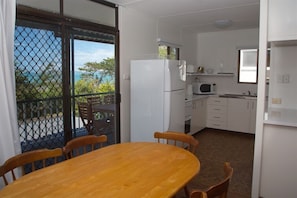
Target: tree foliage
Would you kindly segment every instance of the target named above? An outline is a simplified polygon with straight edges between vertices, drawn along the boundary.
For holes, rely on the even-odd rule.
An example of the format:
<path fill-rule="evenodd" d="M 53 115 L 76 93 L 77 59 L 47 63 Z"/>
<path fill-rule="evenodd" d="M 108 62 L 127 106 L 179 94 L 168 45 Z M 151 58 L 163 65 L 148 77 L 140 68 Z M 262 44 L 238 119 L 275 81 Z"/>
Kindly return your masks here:
<path fill-rule="evenodd" d="M 44 98 L 57 97 L 62 95 L 62 75 L 60 70 L 56 68 L 53 64 L 47 64 L 49 65 L 39 67 L 37 71 L 28 71 L 24 68 L 23 70 L 21 67 L 16 67 L 15 73 L 16 85 L 16 97 L 18 101 L 23 100 L 41 99 Z"/>
<path fill-rule="evenodd" d="M 77 95 L 82 94 L 93 93 L 108 92 L 112 92 L 115 90 L 114 83 L 115 69 L 115 65 L 114 58 L 107 58 L 102 61 L 98 63 L 99 62 L 88 62 L 84 64 L 84 67 L 80 68 L 79 69 L 79 70 L 84 72 L 81 74 L 81 79 L 75 83 L 75 92 Z"/>
<path fill-rule="evenodd" d="M 16 67 L 15 75 L 16 79 L 16 96 L 18 101 L 25 100 L 41 99 L 46 98 L 57 97 L 62 96 L 62 75 L 61 70 L 57 69 L 52 63 L 47 65 L 39 68 L 38 72 L 31 73 L 19 67 Z M 115 88 L 114 83 L 115 69 L 114 62 L 114 58 L 107 58 L 102 61 L 98 63 L 96 62 L 88 62 L 83 65 L 85 66 L 79 69 L 83 72 L 81 76 L 81 79 L 76 82 L 74 86 L 76 95 L 83 94 L 114 92 Z"/>

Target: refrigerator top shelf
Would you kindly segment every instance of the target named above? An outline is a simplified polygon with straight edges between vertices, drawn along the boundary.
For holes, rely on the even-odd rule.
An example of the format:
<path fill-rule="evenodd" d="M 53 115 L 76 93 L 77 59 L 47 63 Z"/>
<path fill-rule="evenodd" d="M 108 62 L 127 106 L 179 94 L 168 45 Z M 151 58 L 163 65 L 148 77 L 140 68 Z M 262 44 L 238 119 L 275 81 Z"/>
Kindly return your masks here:
<path fill-rule="evenodd" d="M 206 76 L 213 77 L 233 77 L 234 75 L 234 73 L 218 73 L 214 74 L 200 73 L 187 73 L 188 76 L 203 76 L 208 77 Z"/>

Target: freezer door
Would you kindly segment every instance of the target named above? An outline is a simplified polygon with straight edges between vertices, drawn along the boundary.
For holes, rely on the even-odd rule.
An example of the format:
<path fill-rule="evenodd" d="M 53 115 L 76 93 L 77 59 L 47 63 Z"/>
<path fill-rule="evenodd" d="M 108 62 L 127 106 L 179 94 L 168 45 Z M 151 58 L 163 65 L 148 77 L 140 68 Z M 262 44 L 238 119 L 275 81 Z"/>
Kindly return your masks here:
<path fill-rule="evenodd" d="M 184 95 L 185 97 L 185 91 L 183 90 L 178 90 L 180 91 L 165 92 L 164 103 L 164 130 L 162 131 L 166 131 L 170 130 L 173 131 L 184 132 L 185 122 L 185 100 Z"/>
<path fill-rule="evenodd" d="M 164 75 L 164 91 L 172 91 L 176 90 L 185 89 L 186 75 L 186 63 L 185 61 L 171 60 L 165 60 L 164 71 L 165 72 Z"/>

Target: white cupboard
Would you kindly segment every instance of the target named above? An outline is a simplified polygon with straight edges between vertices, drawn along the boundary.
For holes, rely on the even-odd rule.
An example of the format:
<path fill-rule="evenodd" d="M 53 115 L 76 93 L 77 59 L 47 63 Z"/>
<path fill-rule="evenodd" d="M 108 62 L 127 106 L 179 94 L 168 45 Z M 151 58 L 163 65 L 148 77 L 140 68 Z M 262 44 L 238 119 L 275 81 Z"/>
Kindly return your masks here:
<path fill-rule="evenodd" d="M 207 98 L 200 98 L 202 99 L 197 99 L 192 101 L 192 113 L 190 129 L 190 133 L 195 133 L 205 128 L 206 126 L 206 104 Z"/>
<path fill-rule="evenodd" d="M 227 129 L 227 98 L 213 97 L 209 97 L 207 101 L 207 127 L 219 129 Z"/>
<path fill-rule="evenodd" d="M 249 133 L 255 134 L 256 126 L 256 122 L 257 106 L 257 100 L 251 99 L 253 100 L 249 100 L 250 102 L 250 107 L 249 105 L 250 111 L 250 128 Z"/>
<path fill-rule="evenodd" d="M 273 41 L 296 40 L 297 38 L 297 13 L 296 15 L 297 7 L 297 1 L 295 0 L 269 0 L 268 7 L 268 41 Z"/>
<path fill-rule="evenodd" d="M 255 127 L 256 107 L 256 100 L 250 99 L 230 98 L 228 98 L 228 106 L 227 121 L 228 119 L 227 126 L 228 130 L 240 132 L 251 133 L 255 134 Z"/>

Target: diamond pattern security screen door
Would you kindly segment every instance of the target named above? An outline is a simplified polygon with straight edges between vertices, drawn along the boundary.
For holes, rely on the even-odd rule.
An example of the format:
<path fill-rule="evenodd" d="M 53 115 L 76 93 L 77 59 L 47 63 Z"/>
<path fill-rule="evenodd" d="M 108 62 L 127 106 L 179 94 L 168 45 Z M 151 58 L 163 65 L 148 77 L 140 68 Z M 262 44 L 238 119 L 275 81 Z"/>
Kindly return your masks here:
<path fill-rule="evenodd" d="M 113 144 L 119 142 L 119 123 L 118 114 L 119 104 L 118 85 L 117 81 L 118 77 L 117 68 L 118 59 L 117 54 L 118 33 L 116 28 L 99 25 L 81 21 L 77 22 L 73 19 L 69 21 L 54 15 L 50 17 L 42 12 L 26 8 L 19 8 L 17 21 L 15 31 L 15 69 L 18 123 L 22 152 L 43 148 L 52 148 L 61 147 L 70 139 L 92 133 L 97 135 L 104 134 L 108 135 L 108 143 Z M 78 103 L 88 103 L 96 98 L 98 105 L 92 109 L 101 110 L 93 113 L 93 117 L 99 125 L 90 132 L 83 123 L 78 110 Z M 102 111 L 103 106 L 108 106 L 107 110 Z"/>
<path fill-rule="evenodd" d="M 15 30 L 15 65 L 16 87 L 18 121 L 21 144 L 23 151 L 32 150 L 39 148 L 52 148 L 64 145 L 63 130 L 63 106 L 62 73 L 62 50 L 61 37 L 57 36 L 60 31 L 57 27 L 51 26 L 44 26 L 41 28 L 40 24 L 34 23 L 30 23 L 19 21 Z"/>

